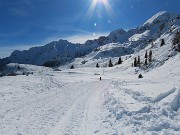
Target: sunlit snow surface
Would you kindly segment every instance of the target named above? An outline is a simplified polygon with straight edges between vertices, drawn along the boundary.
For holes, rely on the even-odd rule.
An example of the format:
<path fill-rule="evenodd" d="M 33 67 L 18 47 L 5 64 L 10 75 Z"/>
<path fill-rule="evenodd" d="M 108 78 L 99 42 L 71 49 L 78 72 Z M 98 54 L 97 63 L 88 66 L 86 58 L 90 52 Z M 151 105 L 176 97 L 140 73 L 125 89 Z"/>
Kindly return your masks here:
<path fill-rule="evenodd" d="M 149 72 L 143 73 L 144 79 L 137 79 L 138 74 L 134 74 L 134 68 L 131 68 L 124 70 L 125 66 L 117 66 L 113 68 L 106 68 L 102 76 L 103 68 L 98 69 L 90 67 L 79 68 L 72 70 L 53 71 L 46 68 L 36 72 L 32 75 L 26 76 L 4 77 L 0 78 L 0 102 L 1 106 L 0 113 L 0 134 L 3 135 L 57 135 L 73 135 L 77 134 L 88 135 L 98 134 L 96 135 L 111 134 L 179 134 L 180 127 L 179 94 L 178 94 L 180 86 L 180 56 L 176 55 L 173 59 L 168 61 L 162 66 Z M 100 74 L 102 77 L 102 81 L 99 80 Z"/>

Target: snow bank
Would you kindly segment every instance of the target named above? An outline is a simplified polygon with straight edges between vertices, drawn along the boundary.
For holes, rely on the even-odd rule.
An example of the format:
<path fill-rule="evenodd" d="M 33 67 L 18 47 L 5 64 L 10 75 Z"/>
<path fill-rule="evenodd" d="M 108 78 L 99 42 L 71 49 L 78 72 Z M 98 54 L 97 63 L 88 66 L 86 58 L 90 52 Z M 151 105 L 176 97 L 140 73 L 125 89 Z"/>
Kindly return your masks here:
<path fill-rule="evenodd" d="M 176 95 L 171 103 L 171 107 L 174 111 L 178 111 L 178 110 L 180 107 L 180 90 L 179 90 L 177 95 Z"/>
<path fill-rule="evenodd" d="M 154 100 L 153 98 L 152 102 L 156 103 L 154 102 L 159 102 L 160 101 L 171 94 L 175 92 L 176 88 L 175 88 L 171 89 L 172 90 L 159 94 Z"/>

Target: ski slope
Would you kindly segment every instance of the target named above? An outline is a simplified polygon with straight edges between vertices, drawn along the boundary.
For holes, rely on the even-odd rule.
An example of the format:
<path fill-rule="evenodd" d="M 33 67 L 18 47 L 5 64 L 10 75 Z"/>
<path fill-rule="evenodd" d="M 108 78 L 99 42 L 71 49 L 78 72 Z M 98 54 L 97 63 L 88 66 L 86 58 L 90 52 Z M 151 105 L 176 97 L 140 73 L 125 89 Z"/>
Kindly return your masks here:
<path fill-rule="evenodd" d="M 118 135 L 125 134 L 129 135 L 160 134 L 167 134 L 176 135 L 180 134 L 180 112 L 179 108 L 180 100 L 180 86 L 179 55 L 176 55 L 174 59 L 168 61 L 162 66 L 148 72 L 143 72 L 144 79 L 138 79 L 138 74 L 134 74 L 134 68 L 127 68 L 123 66 L 118 66 L 111 68 L 99 68 L 87 67 L 77 68 L 73 70 L 64 69 L 61 71 L 44 70 L 35 72 L 27 76 L 6 76 L 0 78 L 0 103 L 1 107 L 0 112 L 0 134 L 3 135 L 106 135 Z M 101 75 L 102 81 L 98 80 Z M 173 65 L 170 69 L 168 65 Z"/>

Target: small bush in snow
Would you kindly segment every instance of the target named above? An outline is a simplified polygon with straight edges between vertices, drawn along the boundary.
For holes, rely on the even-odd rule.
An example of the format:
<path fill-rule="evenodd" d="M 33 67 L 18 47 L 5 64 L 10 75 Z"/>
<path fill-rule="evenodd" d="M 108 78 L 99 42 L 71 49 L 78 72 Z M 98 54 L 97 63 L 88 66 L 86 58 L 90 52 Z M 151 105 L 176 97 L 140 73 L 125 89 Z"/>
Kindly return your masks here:
<path fill-rule="evenodd" d="M 143 78 L 142 74 L 139 74 L 138 78 Z"/>
<path fill-rule="evenodd" d="M 70 69 L 74 69 L 75 68 L 73 64 L 70 68 Z"/>
<path fill-rule="evenodd" d="M 97 68 L 99 68 L 99 64 L 97 62 L 96 67 Z"/>

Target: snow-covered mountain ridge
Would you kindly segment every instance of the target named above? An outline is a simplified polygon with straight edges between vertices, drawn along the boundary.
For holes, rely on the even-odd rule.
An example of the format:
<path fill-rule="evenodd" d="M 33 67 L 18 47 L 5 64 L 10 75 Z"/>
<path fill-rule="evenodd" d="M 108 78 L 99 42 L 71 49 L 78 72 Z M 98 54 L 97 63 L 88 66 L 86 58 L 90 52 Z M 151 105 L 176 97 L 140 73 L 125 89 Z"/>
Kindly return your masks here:
<path fill-rule="evenodd" d="M 100 47 L 110 43 L 115 43 L 116 47 L 108 51 L 112 53 L 116 50 L 120 51 L 114 56 L 122 56 L 132 54 L 136 51 L 144 48 L 153 41 L 158 41 L 165 36 L 172 35 L 176 33 L 179 28 L 180 24 L 179 15 L 170 13 L 164 11 L 158 13 L 151 18 L 141 26 L 137 28 L 126 31 L 122 29 L 116 30 L 110 33 L 107 37 L 103 36 L 98 38 L 99 39 L 85 41 L 85 44 L 77 44 L 71 43 L 65 40 L 54 41 L 44 46 L 30 48 L 29 50 L 19 51 L 14 51 L 11 56 L 1 60 L 0 64 L 6 63 L 10 63 L 29 64 L 38 65 L 53 66 L 62 65 L 73 60 L 75 58 L 87 55 L 93 52 L 98 50 Z M 102 57 L 109 57 L 108 56 L 99 55 Z M 95 59 L 99 59 L 99 56 L 96 56 Z M 173 37 L 168 36 L 171 38 Z"/>

